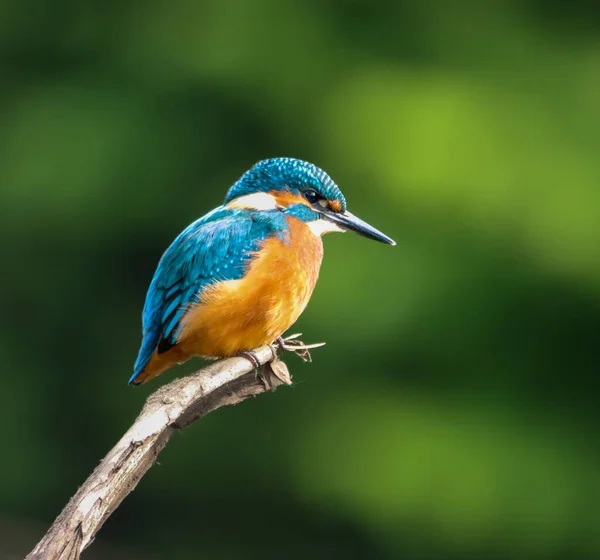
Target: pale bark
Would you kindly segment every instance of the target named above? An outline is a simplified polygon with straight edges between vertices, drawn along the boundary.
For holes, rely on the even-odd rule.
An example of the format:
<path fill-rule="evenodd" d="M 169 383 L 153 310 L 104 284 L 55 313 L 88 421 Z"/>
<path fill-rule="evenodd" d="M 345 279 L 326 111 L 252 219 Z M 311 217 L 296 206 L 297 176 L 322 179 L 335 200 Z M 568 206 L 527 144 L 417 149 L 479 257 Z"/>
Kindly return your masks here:
<path fill-rule="evenodd" d="M 79 489 L 26 560 L 77 560 L 84 549 L 89 546 L 104 523 L 136 485 L 153 464 L 175 430 L 183 429 L 199 418 L 223 406 L 236 404 L 248 398 L 268 391 L 282 384 L 292 384 L 285 364 L 274 358 L 274 352 L 270 346 L 263 346 L 253 352 L 262 365 L 261 373 L 257 374 L 251 362 L 245 358 L 233 358 L 216 362 L 190 376 L 178 379 L 160 388 L 149 396 L 138 418 Z"/>

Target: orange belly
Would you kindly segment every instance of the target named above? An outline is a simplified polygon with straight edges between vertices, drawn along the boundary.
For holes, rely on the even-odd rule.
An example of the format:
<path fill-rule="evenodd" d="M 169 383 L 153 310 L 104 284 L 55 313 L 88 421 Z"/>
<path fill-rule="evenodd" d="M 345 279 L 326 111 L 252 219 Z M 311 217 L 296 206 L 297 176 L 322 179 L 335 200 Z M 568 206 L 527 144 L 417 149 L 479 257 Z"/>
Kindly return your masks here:
<path fill-rule="evenodd" d="M 202 292 L 199 303 L 187 312 L 182 321 L 182 330 L 176 346 L 164 354 L 154 354 L 143 373 L 144 381 L 154 377 L 175 363 L 184 361 L 193 356 L 216 357 L 227 357 L 274 341 L 293 325 L 307 305 L 315 286 L 322 261 L 323 248 L 321 239 L 313 234 L 305 223 L 295 218 L 288 218 L 289 230 L 289 244 L 277 238 L 268 239 L 251 262 L 247 273 L 242 279 L 218 283 Z"/>

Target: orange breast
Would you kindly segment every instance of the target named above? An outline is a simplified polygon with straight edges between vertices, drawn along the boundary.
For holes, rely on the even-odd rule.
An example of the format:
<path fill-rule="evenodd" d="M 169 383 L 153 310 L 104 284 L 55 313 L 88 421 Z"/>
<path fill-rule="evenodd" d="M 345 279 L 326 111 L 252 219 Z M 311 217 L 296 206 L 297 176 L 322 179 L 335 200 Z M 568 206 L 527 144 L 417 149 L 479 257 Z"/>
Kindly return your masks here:
<path fill-rule="evenodd" d="M 204 291 L 199 304 L 189 311 L 184 318 L 180 337 L 177 345 L 182 353 L 188 356 L 197 355 L 208 357 L 225 357 L 274 341 L 280 336 L 296 321 L 307 305 L 317 281 L 323 254 L 322 240 L 310 231 L 304 222 L 292 217 L 287 219 L 290 230 L 289 244 L 277 238 L 268 239 L 251 263 L 247 273 L 242 279 L 220 283 Z"/>

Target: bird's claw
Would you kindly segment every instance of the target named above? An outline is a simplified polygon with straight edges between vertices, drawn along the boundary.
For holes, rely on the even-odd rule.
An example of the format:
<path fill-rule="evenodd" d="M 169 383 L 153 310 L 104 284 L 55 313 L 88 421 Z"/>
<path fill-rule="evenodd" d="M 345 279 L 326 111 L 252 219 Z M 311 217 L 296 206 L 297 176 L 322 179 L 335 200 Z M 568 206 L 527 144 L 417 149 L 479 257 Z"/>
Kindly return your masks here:
<path fill-rule="evenodd" d="M 261 367 L 261 363 L 258 359 L 256 355 L 251 351 L 243 351 L 238 353 L 238 356 L 246 359 L 252 364 L 254 369 L 257 370 Z"/>
<path fill-rule="evenodd" d="M 312 349 L 326 345 L 324 343 L 305 344 L 299 339 L 301 332 L 284 338 L 280 337 L 270 346 L 273 354 L 273 359 L 263 365 L 252 351 L 241 351 L 237 355 L 248 360 L 252 365 L 257 379 L 261 380 L 267 390 L 273 390 L 281 383 L 291 385 L 292 381 L 289 371 L 285 363 L 278 359 L 278 350 L 293 352 L 305 362 L 312 362 L 310 351 Z M 272 374 L 275 378 L 270 378 Z"/>
<path fill-rule="evenodd" d="M 267 391 L 271 391 L 275 390 L 276 386 L 281 383 L 291 385 L 292 381 L 289 371 L 285 363 L 278 359 L 275 349 L 273 351 L 274 357 L 269 363 L 261 364 L 257 356 L 251 351 L 242 351 L 237 355 L 246 359 L 254 366 L 255 378 L 263 383 Z M 278 381 L 270 377 L 274 376 Z"/>
<path fill-rule="evenodd" d="M 298 334 L 291 335 L 285 338 L 279 337 L 275 343 L 275 352 L 277 347 L 285 351 L 293 352 L 305 362 L 312 362 L 312 357 L 310 351 L 312 349 L 324 346 L 326 344 L 324 343 L 305 344 L 299 340 L 301 333 L 296 333 Z"/>

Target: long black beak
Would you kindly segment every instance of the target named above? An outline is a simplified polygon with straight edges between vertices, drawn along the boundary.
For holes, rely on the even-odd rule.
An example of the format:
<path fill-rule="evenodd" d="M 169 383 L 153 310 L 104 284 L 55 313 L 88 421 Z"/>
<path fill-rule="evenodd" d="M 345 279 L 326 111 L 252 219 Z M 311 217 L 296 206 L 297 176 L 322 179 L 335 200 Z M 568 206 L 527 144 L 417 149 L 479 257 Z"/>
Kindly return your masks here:
<path fill-rule="evenodd" d="M 395 241 L 348 211 L 341 213 L 334 212 L 330 210 L 325 210 L 320 212 L 324 218 L 334 223 L 343 229 L 357 233 L 362 236 L 384 243 L 394 246 L 396 245 Z"/>

